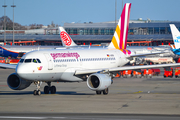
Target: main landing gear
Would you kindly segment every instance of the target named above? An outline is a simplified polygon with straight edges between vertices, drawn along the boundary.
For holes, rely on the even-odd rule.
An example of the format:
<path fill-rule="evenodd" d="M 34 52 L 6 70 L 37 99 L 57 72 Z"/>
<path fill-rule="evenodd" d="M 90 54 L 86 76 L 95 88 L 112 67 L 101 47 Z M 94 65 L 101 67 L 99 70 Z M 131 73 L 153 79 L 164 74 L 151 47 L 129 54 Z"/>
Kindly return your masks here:
<path fill-rule="evenodd" d="M 42 81 L 37 81 L 33 83 L 36 85 L 36 91 L 35 89 L 33 94 L 36 95 L 41 95 L 41 91 L 39 90 L 42 83 Z"/>
<path fill-rule="evenodd" d="M 55 86 L 51 86 L 51 82 L 47 82 L 48 86 L 45 86 L 44 88 L 44 92 L 45 94 L 49 94 L 49 91 L 51 94 L 55 94 L 56 92 L 56 87 Z"/>
<path fill-rule="evenodd" d="M 56 87 L 55 86 L 51 86 L 51 82 L 47 82 L 48 86 L 45 86 L 44 88 L 44 92 L 45 94 L 49 94 L 49 91 L 51 94 L 55 94 L 56 92 Z M 33 83 L 36 85 L 36 91 L 35 89 L 33 94 L 35 95 L 39 95 L 40 96 L 41 95 L 41 91 L 39 90 L 42 83 L 42 81 L 37 81 Z"/>
<path fill-rule="evenodd" d="M 98 91 L 95 92 L 97 93 L 95 94 L 100 95 L 102 91 L 104 95 L 107 95 L 108 93 L 108 88 L 104 89 L 106 90 Z"/>

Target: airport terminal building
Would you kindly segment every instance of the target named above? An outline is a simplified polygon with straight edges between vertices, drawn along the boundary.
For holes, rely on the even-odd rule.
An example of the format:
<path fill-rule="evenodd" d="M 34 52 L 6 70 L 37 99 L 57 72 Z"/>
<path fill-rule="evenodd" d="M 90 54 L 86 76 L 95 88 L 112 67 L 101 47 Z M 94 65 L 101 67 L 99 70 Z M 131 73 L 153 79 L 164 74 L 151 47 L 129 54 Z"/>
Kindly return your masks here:
<path fill-rule="evenodd" d="M 129 26 L 128 39 L 128 44 L 131 45 L 154 45 L 152 46 L 164 44 L 165 45 L 172 43 L 173 43 L 172 38 L 171 32 L 169 24 L 175 24 L 178 29 L 180 30 L 180 21 L 156 21 L 137 19 L 139 20 L 130 20 Z M 85 44 L 87 45 L 91 43 L 93 44 L 108 43 L 110 42 L 114 33 L 116 26 L 118 22 L 113 21 L 111 22 L 107 22 L 95 23 L 91 22 L 77 23 L 64 23 L 64 27 L 66 31 L 70 34 L 71 38 L 78 44 Z M 31 30 L 25 30 L 23 33 L 22 31 L 18 33 L 18 31 L 15 32 L 15 37 L 14 37 L 16 42 L 21 41 L 36 41 L 37 44 L 44 45 L 46 44 L 57 45 L 61 44 L 58 28 L 58 27 L 53 27 L 48 28 Z M 13 37 L 12 35 L 12 31 L 6 31 L 6 40 L 7 42 L 12 41 Z M 0 41 L 3 42 L 4 40 L 4 32 L 2 29 L 0 32 Z"/>

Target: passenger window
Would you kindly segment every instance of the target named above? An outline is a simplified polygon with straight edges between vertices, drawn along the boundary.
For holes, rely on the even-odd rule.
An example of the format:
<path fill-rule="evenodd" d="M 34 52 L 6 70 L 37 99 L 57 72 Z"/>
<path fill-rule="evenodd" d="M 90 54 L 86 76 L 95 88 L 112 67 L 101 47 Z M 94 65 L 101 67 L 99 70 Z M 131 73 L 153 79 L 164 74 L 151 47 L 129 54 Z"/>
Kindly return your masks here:
<path fill-rule="evenodd" d="M 32 59 L 25 59 L 24 63 L 25 62 L 26 63 L 30 63 Z"/>
<path fill-rule="evenodd" d="M 23 63 L 24 59 L 22 59 L 18 62 Z"/>
<path fill-rule="evenodd" d="M 33 62 L 36 63 L 37 63 L 36 59 L 33 59 Z"/>
<path fill-rule="evenodd" d="M 38 59 L 37 58 L 38 63 L 40 63 L 42 62 Z"/>

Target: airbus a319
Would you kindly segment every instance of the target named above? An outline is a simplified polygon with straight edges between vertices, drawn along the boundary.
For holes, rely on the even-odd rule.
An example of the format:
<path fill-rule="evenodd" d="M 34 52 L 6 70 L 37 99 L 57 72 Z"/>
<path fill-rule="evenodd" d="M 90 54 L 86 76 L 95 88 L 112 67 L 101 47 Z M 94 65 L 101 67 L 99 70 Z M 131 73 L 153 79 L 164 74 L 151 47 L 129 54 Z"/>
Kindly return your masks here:
<path fill-rule="evenodd" d="M 44 94 L 50 94 L 48 93 L 55 94 L 56 92 L 56 86 L 51 86 L 51 82 L 76 82 L 87 81 L 87 85 L 91 90 L 96 91 L 96 94 L 100 94 L 103 93 L 104 95 L 108 94 L 108 87 L 112 84 L 112 80 L 115 76 L 116 73 L 123 70 L 149 68 L 163 67 L 174 66 L 180 66 L 180 64 L 168 64 L 156 65 L 134 66 L 123 66 L 127 63 L 134 57 L 141 56 L 135 54 L 131 51 L 126 49 L 128 32 L 131 3 L 126 3 L 123 10 L 111 42 L 109 46 L 105 48 L 83 49 L 76 49 L 72 48 L 66 49 L 57 49 L 45 50 L 33 51 L 26 54 L 22 57 L 16 68 L 15 72 L 8 76 L 7 82 L 9 87 L 14 90 L 22 90 L 28 87 L 34 82 L 37 86 L 36 90 L 34 90 L 34 95 L 41 95 L 40 87 L 43 81 L 48 84 L 44 88 Z"/>

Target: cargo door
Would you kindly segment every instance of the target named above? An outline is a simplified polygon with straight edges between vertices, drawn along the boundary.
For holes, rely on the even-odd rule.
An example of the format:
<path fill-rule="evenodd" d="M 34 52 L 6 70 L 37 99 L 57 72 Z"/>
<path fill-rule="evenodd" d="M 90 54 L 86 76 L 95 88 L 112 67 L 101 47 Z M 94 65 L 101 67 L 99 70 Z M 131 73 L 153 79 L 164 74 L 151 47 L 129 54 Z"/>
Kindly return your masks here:
<path fill-rule="evenodd" d="M 52 58 L 49 54 L 45 53 L 43 54 L 45 55 L 47 62 L 48 60 L 48 70 L 53 70 L 53 62 Z"/>

